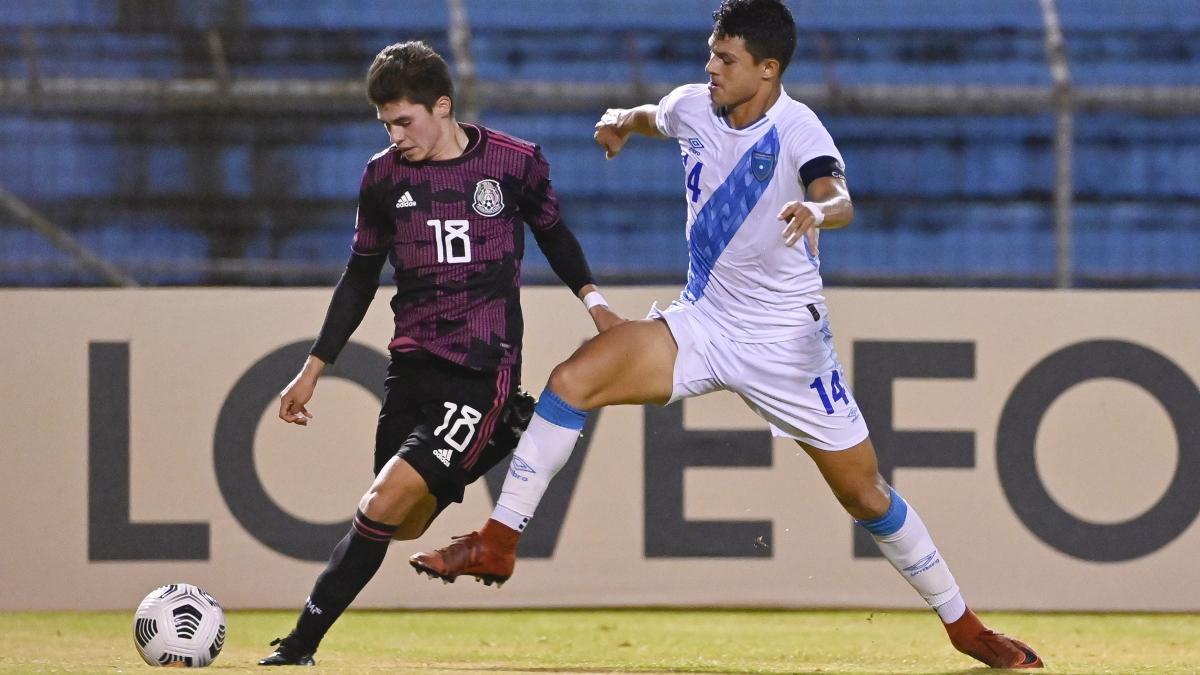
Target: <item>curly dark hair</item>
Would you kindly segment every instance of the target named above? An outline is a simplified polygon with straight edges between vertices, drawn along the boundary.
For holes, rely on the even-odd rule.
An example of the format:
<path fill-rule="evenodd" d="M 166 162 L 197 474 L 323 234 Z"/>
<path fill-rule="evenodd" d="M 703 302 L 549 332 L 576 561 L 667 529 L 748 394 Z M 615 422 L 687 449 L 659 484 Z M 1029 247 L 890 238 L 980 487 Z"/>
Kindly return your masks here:
<path fill-rule="evenodd" d="M 429 111 L 441 96 L 446 96 L 454 100 L 454 87 L 447 63 L 437 52 L 423 42 L 412 41 L 388 45 L 376 56 L 367 73 L 367 97 L 376 107 L 403 99 L 422 105 Z"/>
<path fill-rule="evenodd" d="M 725 0 L 713 14 L 714 23 L 713 32 L 716 36 L 723 38 L 741 37 L 745 42 L 747 50 L 758 63 L 767 58 L 777 59 L 780 64 L 780 73 L 786 70 L 795 49 L 796 41 L 796 26 L 792 14 L 782 0 Z"/>

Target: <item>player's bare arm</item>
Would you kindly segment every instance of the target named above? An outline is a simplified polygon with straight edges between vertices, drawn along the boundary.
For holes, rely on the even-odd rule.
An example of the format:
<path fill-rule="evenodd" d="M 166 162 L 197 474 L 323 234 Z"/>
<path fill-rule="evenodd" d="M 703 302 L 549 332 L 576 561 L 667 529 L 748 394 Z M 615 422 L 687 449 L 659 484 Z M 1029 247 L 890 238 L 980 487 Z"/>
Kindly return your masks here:
<path fill-rule="evenodd" d="M 612 159 L 619 153 L 632 133 L 658 138 L 665 138 L 658 130 L 655 120 L 658 106 L 654 104 L 646 104 L 630 109 L 608 109 L 596 124 L 594 138 L 606 150 L 606 159 Z"/>
<path fill-rule="evenodd" d="M 616 325 L 628 321 L 615 312 L 606 304 L 596 304 L 587 308 L 587 309 L 597 329 L 597 333 L 602 333 Z M 586 305 L 589 294 L 594 293 L 599 293 L 599 288 L 594 284 L 587 284 L 578 291 L 578 296 Z"/>
<path fill-rule="evenodd" d="M 786 246 L 792 246 L 802 238 L 807 236 L 810 250 L 814 255 L 818 254 L 818 238 L 820 229 L 834 229 L 846 226 L 854 219 L 854 209 L 844 178 L 826 176 L 814 180 L 807 188 L 808 201 L 792 201 L 785 204 L 777 217 L 786 223 L 782 233 Z"/>
<path fill-rule="evenodd" d="M 306 408 L 306 404 L 311 398 L 314 392 L 317 381 L 326 364 L 322 359 L 310 354 L 301 370 L 283 390 L 280 394 L 280 404 L 279 415 L 280 419 L 286 422 L 305 426 L 313 416 Z"/>

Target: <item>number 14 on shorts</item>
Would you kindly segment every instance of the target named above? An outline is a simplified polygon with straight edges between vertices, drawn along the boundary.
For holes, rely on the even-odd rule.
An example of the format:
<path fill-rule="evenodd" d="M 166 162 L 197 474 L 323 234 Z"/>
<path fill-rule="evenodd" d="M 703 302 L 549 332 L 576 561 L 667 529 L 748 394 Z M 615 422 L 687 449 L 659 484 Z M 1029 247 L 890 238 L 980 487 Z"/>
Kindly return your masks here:
<path fill-rule="evenodd" d="M 817 392 L 826 414 L 834 414 L 833 402 L 840 401 L 843 406 L 850 404 L 849 394 L 842 384 L 840 373 L 836 369 L 829 374 L 829 389 L 827 390 L 823 378 L 817 376 L 808 387 Z"/>

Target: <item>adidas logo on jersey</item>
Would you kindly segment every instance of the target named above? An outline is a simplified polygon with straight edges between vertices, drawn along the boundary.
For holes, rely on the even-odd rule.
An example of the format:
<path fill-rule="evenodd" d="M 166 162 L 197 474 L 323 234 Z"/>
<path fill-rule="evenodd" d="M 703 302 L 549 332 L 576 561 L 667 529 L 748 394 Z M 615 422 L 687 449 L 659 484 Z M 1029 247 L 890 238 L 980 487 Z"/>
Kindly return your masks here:
<path fill-rule="evenodd" d="M 397 201 L 395 205 L 398 208 L 416 207 L 416 202 L 409 191 L 406 191 Z"/>
<path fill-rule="evenodd" d="M 442 448 L 433 450 L 434 456 L 441 461 L 447 468 L 451 462 L 452 454 L 450 448 Z"/>

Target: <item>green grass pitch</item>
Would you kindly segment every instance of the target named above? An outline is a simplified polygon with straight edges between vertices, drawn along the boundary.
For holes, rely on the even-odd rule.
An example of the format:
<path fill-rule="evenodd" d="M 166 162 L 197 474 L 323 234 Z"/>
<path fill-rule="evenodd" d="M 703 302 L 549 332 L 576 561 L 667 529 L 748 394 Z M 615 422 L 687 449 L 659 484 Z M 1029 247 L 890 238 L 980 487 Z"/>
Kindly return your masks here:
<path fill-rule="evenodd" d="M 881 611 L 661 610 L 439 611 L 350 611 L 336 624 L 317 655 L 319 673 L 615 673 L 956 673 L 985 671 L 982 665 L 953 651 L 933 615 L 927 612 Z M 1074 614 L 982 613 L 992 628 L 1023 638 L 1040 651 L 1050 673 L 1200 673 L 1200 614 Z M 66 672 L 89 673 L 148 672 L 132 644 L 132 609 L 127 612 L 0 613 L 0 673 Z M 210 669 L 221 672 L 264 672 L 253 663 L 270 651 L 267 642 L 291 628 L 295 613 L 236 611 L 227 615 L 228 637 L 224 650 Z"/>

